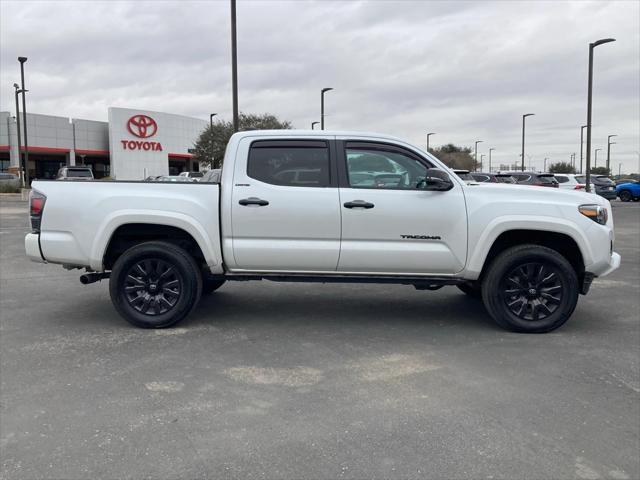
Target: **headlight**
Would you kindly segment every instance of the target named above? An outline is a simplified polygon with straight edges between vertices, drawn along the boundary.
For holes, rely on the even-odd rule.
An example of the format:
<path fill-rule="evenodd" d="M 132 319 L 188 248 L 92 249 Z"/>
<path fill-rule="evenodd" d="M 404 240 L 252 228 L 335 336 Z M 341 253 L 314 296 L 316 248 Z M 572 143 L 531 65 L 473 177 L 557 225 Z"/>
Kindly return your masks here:
<path fill-rule="evenodd" d="M 608 218 L 608 212 L 606 208 L 602 206 L 596 205 L 582 205 L 578 207 L 580 212 L 581 213 L 592 220 L 602 225 L 606 225 Z"/>

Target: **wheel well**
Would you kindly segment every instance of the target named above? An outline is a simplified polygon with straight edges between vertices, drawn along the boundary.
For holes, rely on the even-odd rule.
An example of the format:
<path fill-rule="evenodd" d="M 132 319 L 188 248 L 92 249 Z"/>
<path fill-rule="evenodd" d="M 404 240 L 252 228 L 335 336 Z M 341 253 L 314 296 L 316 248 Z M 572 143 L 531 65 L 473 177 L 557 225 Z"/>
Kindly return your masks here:
<path fill-rule="evenodd" d="M 157 240 L 169 242 L 182 248 L 194 257 L 198 264 L 206 264 L 205 259 L 200 247 L 194 238 L 187 232 L 179 228 L 165 225 L 133 223 L 122 225 L 115 230 L 111 237 L 103 258 L 103 265 L 106 270 L 111 270 L 118 257 L 131 247 L 144 242 Z"/>
<path fill-rule="evenodd" d="M 575 240 L 568 235 L 562 233 L 534 230 L 510 230 L 499 235 L 494 242 L 485 260 L 482 272 L 481 277 L 491 263 L 500 253 L 506 249 L 517 245 L 528 244 L 540 245 L 555 250 L 567 259 L 574 269 L 579 278 L 583 277 L 585 269 L 581 252 Z"/>

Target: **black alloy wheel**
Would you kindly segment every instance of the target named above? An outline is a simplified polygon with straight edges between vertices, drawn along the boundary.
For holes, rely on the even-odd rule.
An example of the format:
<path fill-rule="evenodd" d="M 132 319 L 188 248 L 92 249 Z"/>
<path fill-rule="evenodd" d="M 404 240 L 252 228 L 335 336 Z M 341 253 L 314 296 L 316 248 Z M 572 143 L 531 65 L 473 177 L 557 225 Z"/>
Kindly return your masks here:
<path fill-rule="evenodd" d="M 562 302 L 563 292 L 563 286 L 560 280 L 560 274 L 553 265 L 541 262 L 530 262 L 517 267 L 504 277 L 502 288 L 504 301 L 508 309 L 516 316 L 526 321 L 537 321 L 545 319 L 554 313 Z"/>
<path fill-rule="evenodd" d="M 142 314 L 153 316 L 166 313 L 177 305 L 181 295 L 183 283 L 177 270 L 166 261 L 159 258 L 147 258 L 136 263 L 127 271 L 124 290 L 127 301 L 132 308 Z"/>

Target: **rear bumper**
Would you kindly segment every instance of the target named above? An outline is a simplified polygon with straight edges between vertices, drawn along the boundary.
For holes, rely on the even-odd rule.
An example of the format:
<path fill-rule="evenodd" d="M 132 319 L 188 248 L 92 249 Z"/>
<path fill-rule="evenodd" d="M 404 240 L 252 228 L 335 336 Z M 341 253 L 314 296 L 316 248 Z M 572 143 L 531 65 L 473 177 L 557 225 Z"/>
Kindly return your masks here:
<path fill-rule="evenodd" d="M 25 249 L 27 257 L 32 261 L 40 263 L 45 263 L 45 260 L 42 256 L 39 243 L 39 234 L 30 233 L 25 236 Z"/>
<path fill-rule="evenodd" d="M 609 191 L 596 191 L 597 194 L 608 200 L 615 200 L 617 197 L 617 193 L 614 189 Z"/>

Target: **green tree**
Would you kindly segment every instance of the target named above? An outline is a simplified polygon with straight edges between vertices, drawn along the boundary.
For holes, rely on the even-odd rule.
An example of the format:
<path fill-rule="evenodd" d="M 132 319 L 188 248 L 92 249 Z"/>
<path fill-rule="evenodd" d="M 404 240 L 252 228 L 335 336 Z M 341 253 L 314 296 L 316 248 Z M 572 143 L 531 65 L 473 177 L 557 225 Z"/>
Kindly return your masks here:
<path fill-rule="evenodd" d="M 609 176 L 610 174 L 610 170 L 605 167 L 592 167 L 590 173 L 591 171 L 591 174 L 601 175 L 605 175 Z"/>
<path fill-rule="evenodd" d="M 194 155 L 196 160 L 203 164 L 207 165 L 211 168 L 221 168 L 227 144 L 230 138 L 233 134 L 233 125 L 231 121 L 218 120 L 204 130 L 200 135 L 194 146 L 195 150 Z M 291 129 L 293 125 L 288 121 L 284 121 L 279 119 L 273 115 L 267 113 L 263 114 L 251 114 L 239 113 L 239 130 L 259 130 L 282 129 Z"/>
<path fill-rule="evenodd" d="M 461 147 L 451 144 L 446 144 L 436 149 L 430 148 L 429 151 L 435 156 L 449 167 L 459 169 L 465 169 L 471 171 L 475 171 L 476 163 L 472 154 L 472 149 L 468 147 Z"/>
<path fill-rule="evenodd" d="M 567 162 L 560 162 L 551 164 L 548 170 L 549 173 L 564 173 L 573 174 L 577 173 L 575 168 L 573 167 L 571 163 Z"/>

